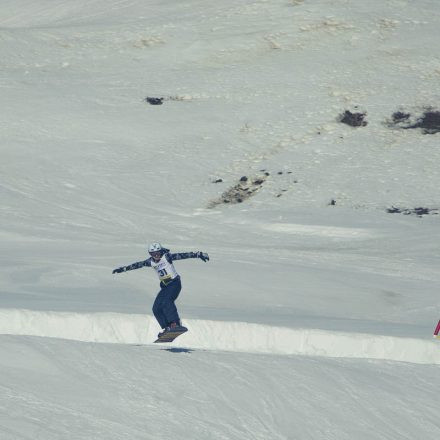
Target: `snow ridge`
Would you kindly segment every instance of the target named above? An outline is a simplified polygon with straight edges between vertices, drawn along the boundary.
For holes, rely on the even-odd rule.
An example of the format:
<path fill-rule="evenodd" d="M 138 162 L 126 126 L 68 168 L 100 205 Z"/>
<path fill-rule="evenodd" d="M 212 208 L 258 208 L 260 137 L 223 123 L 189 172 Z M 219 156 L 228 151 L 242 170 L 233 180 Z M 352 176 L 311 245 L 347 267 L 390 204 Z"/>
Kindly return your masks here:
<path fill-rule="evenodd" d="M 297 355 L 372 359 L 398 361 L 420 364 L 440 364 L 440 350 L 436 341 L 410 338 L 310 329 L 279 327 L 251 323 L 188 319 L 184 323 L 191 330 L 175 342 L 172 346 L 216 350 L 287 355 Z M 18 309 L 0 309 L 0 334 L 8 334 L 58 338 L 89 342 L 131 344 L 151 344 L 159 330 L 153 316 L 116 313 L 84 313 L 41 311 Z"/>

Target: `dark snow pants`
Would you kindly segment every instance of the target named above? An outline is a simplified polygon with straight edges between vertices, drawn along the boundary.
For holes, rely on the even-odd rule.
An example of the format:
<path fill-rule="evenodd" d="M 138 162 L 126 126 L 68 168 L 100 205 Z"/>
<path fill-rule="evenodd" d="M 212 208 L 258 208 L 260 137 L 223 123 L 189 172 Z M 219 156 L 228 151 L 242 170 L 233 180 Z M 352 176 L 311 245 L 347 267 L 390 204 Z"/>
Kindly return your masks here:
<path fill-rule="evenodd" d="M 180 323 L 180 319 L 176 307 L 175 302 L 181 290 L 181 282 L 180 277 L 176 277 L 169 285 L 160 284 L 161 288 L 154 302 L 152 310 L 161 328 L 165 328 L 173 322 Z"/>

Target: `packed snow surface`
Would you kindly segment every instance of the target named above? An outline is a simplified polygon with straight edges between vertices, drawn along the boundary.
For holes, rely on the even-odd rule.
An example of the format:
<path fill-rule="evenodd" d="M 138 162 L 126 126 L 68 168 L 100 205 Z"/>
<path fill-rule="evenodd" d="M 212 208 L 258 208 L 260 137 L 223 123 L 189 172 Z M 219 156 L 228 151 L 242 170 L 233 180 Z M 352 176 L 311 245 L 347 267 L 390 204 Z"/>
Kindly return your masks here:
<path fill-rule="evenodd" d="M 225 0 L 221 2 L 190 0 L 3 0 L 0 4 L 1 103 L 0 176 L 0 438 L 5 440 L 44 439 L 360 439 L 439 439 L 438 415 L 440 340 L 431 337 L 440 316 L 439 283 L 440 133 L 393 124 L 398 111 L 415 126 L 425 112 L 440 110 L 440 11 L 437 0 Z M 176 304 L 189 331 L 167 347 L 152 343 L 159 329 L 150 311 L 159 286 L 154 271 L 145 269 L 112 275 L 113 268 L 147 259 L 147 242 L 160 241 L 174 252 L 204 250 L 212 259 L 176 261 L 184 288 Z M 353 127 L 340 122 L 345 111 L 361 114 L 365 124 Z"/>
<path fill-rule="evenodd" d="M 438 394 L 432 385 L 438 380 L 438 366 L 417 366 L 413 364 L 306 357 L 292 357 L 197 350 L 189 352 L 176 348 L 161 348 L 69 342 L 53 339 L 6 336 L 0 339 L 0 347 L 5 356 L 0 357 L 0 370 L 2 381 L 1 406 L 6 408 L 1 413 L 2 438 L 106 439 L 167 439 L 179 433 L 182 438 L 221 439 L 249 439 L 336 438 L 340 439 L 367 438 L 434 438 L 438 433 Z"/>

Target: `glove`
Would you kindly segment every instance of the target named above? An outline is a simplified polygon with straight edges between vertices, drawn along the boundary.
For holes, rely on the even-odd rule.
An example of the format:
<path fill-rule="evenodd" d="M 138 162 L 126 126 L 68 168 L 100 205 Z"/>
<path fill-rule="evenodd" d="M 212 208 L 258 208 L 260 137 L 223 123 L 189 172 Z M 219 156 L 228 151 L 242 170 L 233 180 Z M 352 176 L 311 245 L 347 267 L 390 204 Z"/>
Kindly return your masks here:
<path fill-rule="evenodd" d="M 209 255 L 206 253 L 201 252 L 197 252 L 197 257 L 201 259 L 205 262 L 209 261 Z"/>
<path fill-rule="evenodd" d="M 124 268 L 123 267 L 119 267 L 121 268 L 114 269 L 112 273 L 112 274 L 124 272 Z"/>

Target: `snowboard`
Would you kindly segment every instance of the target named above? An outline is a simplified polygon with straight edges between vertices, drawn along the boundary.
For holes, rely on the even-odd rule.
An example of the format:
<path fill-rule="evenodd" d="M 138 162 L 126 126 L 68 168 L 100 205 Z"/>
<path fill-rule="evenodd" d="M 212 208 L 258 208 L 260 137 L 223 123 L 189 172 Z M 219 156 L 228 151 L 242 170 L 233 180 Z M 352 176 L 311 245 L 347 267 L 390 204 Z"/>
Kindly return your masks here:
<path fill-rule="evenodd" d="M 185 327 L 181 326 L 174 329 L 172 329 L 159 336 L 158 339 L 153 342 L 155 343 L 166 343 L 174 341 L 177 337 L 189 330 Z"/>

